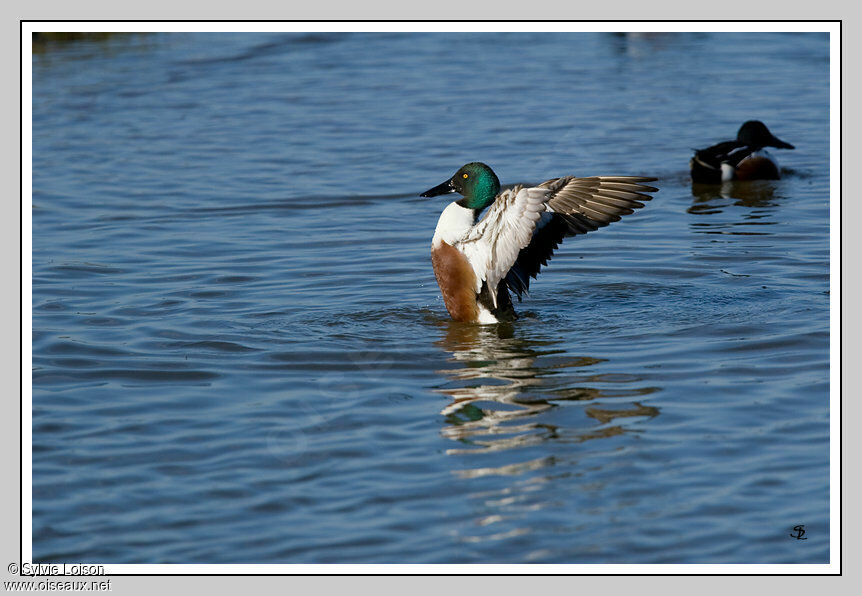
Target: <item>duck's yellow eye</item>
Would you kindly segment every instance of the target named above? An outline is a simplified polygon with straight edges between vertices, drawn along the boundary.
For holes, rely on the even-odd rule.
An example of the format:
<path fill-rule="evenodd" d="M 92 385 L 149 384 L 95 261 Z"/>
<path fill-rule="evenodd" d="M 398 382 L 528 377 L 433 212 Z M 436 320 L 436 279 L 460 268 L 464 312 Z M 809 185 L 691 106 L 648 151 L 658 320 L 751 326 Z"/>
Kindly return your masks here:
<path fill-rule="evenodd" d="M 461 176 L 465 179 L 466 179 L 470 176 L 466 173 L 465 173 Z"/>

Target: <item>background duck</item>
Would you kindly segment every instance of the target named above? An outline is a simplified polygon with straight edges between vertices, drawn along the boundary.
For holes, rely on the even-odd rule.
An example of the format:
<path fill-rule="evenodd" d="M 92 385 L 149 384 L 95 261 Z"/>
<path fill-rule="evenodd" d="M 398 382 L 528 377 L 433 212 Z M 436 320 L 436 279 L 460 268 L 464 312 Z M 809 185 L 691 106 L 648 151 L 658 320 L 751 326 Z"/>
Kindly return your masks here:
<path fill-rule="evenodd" d="M 448 180 L 422 193 L 423 198 L 458 192 L 464 197 L 446 206 L 439 219 L 432 241 L 432 265 L 447 309 L 454 321 L 494 323 L 515 317 L 508 289 L 520 298 L 528 291 L 530 277 L 535 278 L 564 238 L 596 230 L 645 205 L 641 202 L 652 199 L 647 193 L 659 190 L 641 183 L 657 180 L 649 177 L 611 176 L 580 178 L 569 176 L 548 180 L 534 187 L 518 185 L 501 192 L 499 179 L 490 167 L 481 162 L 472 162 L 463 166 Z M 479 212 L 490 206 L 482 219 L 478 220 Z"/>
<path fill-rule="evenodd" d="M 739 129 L 736 140 L 725 141 L 696 151 L 690 163 L 692 181 L 699 183 L 718 183 L 733 180 L 780 179 L 780 174 L 777 160 L 763 148 L 770 147 L 794 149 L 794 146 L 775 137 L 761 121 L 751 120 L 745 122 Z"/>

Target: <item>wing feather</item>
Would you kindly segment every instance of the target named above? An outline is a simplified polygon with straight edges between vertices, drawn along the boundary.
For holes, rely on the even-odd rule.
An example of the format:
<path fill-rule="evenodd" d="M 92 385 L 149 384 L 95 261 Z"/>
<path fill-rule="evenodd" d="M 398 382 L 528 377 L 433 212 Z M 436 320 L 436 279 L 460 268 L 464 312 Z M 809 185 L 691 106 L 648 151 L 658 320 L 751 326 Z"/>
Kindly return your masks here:
<path fill-rule="evenodd" d="M 497 288 L 500 281 L 506 276 L 518 257 L 520 251 L 530 243 L 533 238 L 533 233 L 549 198 L 549 192 L 547 188 L 517 186 L 500 193 L 479 222 L 471 229 L 466 238 L 458 243 L 460 248 L 467 257 L 476 273 L 478 287 L 477 294 L 481 289 L 481 283 L 486 281 L 494 306 L 497 306 Z"/>
<path fill-rule="evenodd" d="M 582 178 L 568 177 L 550 180 L 539 186 L 547 185 L 553 193 L 548 202 L 548 210 L 565 215 L 579 215 L 587 219 L 596 226 L 601 227 L 620 219 L 623 215 L 627 215 L 644 206 L 644 202 L 653 198 L 647 193 L 656 192 L 657 188 L 643 184 L 656 179 L 645 177 L 601 176 Z M 582 233 L 576 226 L 572 233 Z"/>
<path fill-rule="evenodd" d="M 652 200 L 649 193 L 659 190 L 643 183 L 657 180 L 649 177 L 607 176 L 579 178 L 568 176 L 549 180 L 535 187 L 516 186 L 500 193 L 482 218 L 458 244 L 458 248 L 465 254 L 473 267 L 477 278 L 477 294 L 481 291 L 483 282 L 487 284 L 494 306 L 497 306 L 497 288 L 500 281 L 505 279 L 507 286 L 520 297 L 528 291 L 530 278 L 535 278 L 565 237 L 597 230 L 644 206 L 644 201 Z"/>
<path fill-rule="evenodd" d="M 522 249 L 505 279 L 508 286 L 520 299 L 529 289 L 530 278 L 536 278 L 565 237 L 594 231 L 644 206 L 643 201 L 651 200 L 650 192 L 655 192 L 659 189 L 641 183 L 654 181 L 656 178 L 640 177 L 594 177 L 586 178 L 564 177 L 544 182 L 538 186 L 550 190 L 547 206 L 547 212 L 543 215 L 541 224 L 534 229 L 533 237 L 528 245 Z"/>
<path fill-rule="evenodd" d="M 720 168 L 722 162 L 727 161 L 731 154 L 740 149 L 751 149 L 746 143 L 736 140 L 731 140 L 718 143 L 704 149 L 695 150 L 694 159 L 701 165 L 707 168 L 716 170 Z"/>

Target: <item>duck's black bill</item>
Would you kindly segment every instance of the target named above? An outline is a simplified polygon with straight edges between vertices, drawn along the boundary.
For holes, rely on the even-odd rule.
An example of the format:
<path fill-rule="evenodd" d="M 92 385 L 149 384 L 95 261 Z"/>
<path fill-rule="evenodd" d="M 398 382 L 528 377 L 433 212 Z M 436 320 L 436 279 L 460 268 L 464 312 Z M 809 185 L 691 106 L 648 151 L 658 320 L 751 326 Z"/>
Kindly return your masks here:
<path fill-rule="evenodd" d="M 455 189 L 450 179 L 437 186 L 434 187 L 424 192 L 419 196 L 423 197 L 432 197 L 436 196 L 455 192 Z"/>
<path fill-rule="evenodd" d="M 795 149 L 794 146 L 779 139 L 773 136 L 771 142 L 771 146 L 778 148 L 791 149 Z"/>

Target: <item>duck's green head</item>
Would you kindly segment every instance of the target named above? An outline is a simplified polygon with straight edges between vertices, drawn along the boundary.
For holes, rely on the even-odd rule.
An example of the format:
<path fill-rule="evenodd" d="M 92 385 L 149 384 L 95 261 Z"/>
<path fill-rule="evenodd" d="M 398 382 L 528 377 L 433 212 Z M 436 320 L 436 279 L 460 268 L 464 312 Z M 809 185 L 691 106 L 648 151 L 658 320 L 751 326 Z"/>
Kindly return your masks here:
<path fill-rule="evenodd" d="M 480 162 L 471 162 L 461 167 L 450 179 L 435 187 L 428 190 L 421 194 L 422 197 L 431 197 L 456 192 L 461 194 L 464 198 L 457 202 L 465 207 L 472 209 L 483 209 L 493 202 L 500 190 L 500 183 L 496 175 L 490 167 Z"/>

